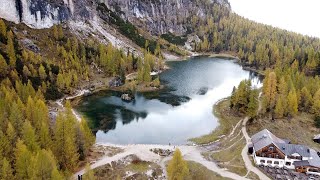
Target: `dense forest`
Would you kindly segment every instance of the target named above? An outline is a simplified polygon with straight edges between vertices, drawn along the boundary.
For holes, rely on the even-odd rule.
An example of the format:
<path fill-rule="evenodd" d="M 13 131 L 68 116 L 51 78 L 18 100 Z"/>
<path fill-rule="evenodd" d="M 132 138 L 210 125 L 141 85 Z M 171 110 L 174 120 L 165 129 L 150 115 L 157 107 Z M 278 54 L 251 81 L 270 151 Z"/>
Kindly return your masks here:
<path fill-rule="evenodd" d="M 202 52 L 227 52 L 236 54 L 240 59 L 241 64 L 265 75 L 262 92 L 262 114 L 271 115 L 272 119 L 295 116 L 300 112 L 306 112 L 314 114 L 316 120 L 320 119 L 320 80 L 318 76 L 320 73 L 320 39 L 306 36 L 251 21 L 229 11 L 225 6 L 215 5 L 206 11 L 211 11 L 207 18 L 202 19 L 197 16 L 191 18 L 191 25 L 195 32 L 200 37 L 201 42 L 195 45 L 195 50 Z M 248 81 L 243 81 L 238 88 L 234 88 L 231 100 L 231 107 L 240 113 L 255 118 L 259 106 L 257 101 L 258 93 L 253 89 Z M 317 120 L 316 124 L 320 124 Z"/>
<path fill-rule="evenodd" d="M 151 54 L 148 49 L 144 51 L 144 58 L 136 57 L 130 52 L 123 52 L 115 48 L 110 44 L 106 46 L 91 39 L 82 41 L 73 36 L 59 25 L 47 30 L 48 36 L 39 40 L 46 46 L 32 51 L 19 43 L 18 39 L 21 35 L 15 28 L 13 31 L 11 24 L 0 19 L 0 166 L 1 170 L 0 179 L 64 179 L 70 176 L 78 166 L 80 161 L 85 160 L 90 148 L 95 143 L 95 138 L 85 120 L 78 121 L 73 115 L 70 102 L 66 102 L 64 111 L 59 112 L 55 120 L 49 118 L 49 108 L 47 104 L 47 100 L 55 100 L 75 91 L 82 82 L 88 81 L 96 76 L 94 67 L 107 76 L 113 77 L 117 76 L 125 82 L 125 75 L 137 71 L 139 76 L 138 81 L 148 84 L 153 83 L 150 74 L 151 70 L 160 70 L 158 65 L 155 61 L 154 54 L 161 58 L 160 46 L 156 46 L 155 53 Z M 154 82 L 159 83 L 157 78 Z"/>
<path fill-rule="evenodd" d="M 289 67 L 296 61 L 298 61 L 298 67 L 301 72 L 310 75 L 319 74 L 320 54 L 320 40 L 317 38 L 310 37 L 265 25 L 251 21 L 231 12 L 224 6 L 215 5 L 211 8 L 209 5 L 207 11 L 211 12 L 206 18 L 202 19 L 195 15 L 191 18 L 190 23 L 196 34 L 203 40 L 195 46 L 195 50 L 205 52 L 232 52 L 237 54 L 243 64 L 260 70 L 264 70 L 268 68 L 284 68 Z"/>
<path fill-rule="evenodd" d="M 106 45 L 92 39 L 79 39 L 60 25 L 56 26 L 37 34 L 44 45 L 38 53 L 22 46 L 18 39 L 22 34 L 17 32 L 13 24 L 0 20 L 0 179 L 64 179 L 70 176 L 78 166 L 78 162 L 85 159 L 91 146 L 95 141 L 86 120 L 78 121 L 73 115 L 70 102 L 66 102 L 65 110 L 59 113 L 55 121 L 49 118 L 48 101 L 62 98 L 64 94 L 71 94 L 84 82 L 94 79 L 96 71 L 110 77 L 118 77 L 125 83 L 125 76 L 137 71 L 137 80 L 133 85 L 140 83 L 153 84 L 159 85 L 159 79 L 152 80 L 149 72 L 161 69 L 163 65 L 162 48 L 181 55 L 185 55 L 185 51 L 179 48 L 187 39 L 170 34 L 162 35 L 158 42 L 153 41 L 149 43 L 147 39 L 141 40 L 132 24 L 124 21 L 115 21 L 121 30 L 129 34 L 127 27 L 133 29 L 132 40 L 138 41 L 141 48 L 144 43 L 143 57 L 138 57 L 131 53 L 117 49 L 110 44 Z M 237 54 L 242 64 L 263 73 L 265 77 L 262 92 L 262 100 L 261 109 L 263 114 L 271 115 L 272 119 L 295 116 L 300 112 L 314 113 L 316 119 L 320 119 L 320 78 L 316 75 L 320 74 L 320 40 L 250 21 L 235 14 L 225 7 L 220 5 L 208 6 L 206 19 L 194 15 L 181 20 L 181 24 L 185 21 L 189 23 L 188 32 L 198 35 L 202 41 L 194 44 L 194 50 L 198 52 L 227 52 Z M 249 81 L 243 81 L 233 92 L 231 99 L 231 107 L 240 113 L 256 118 L 259 107 L 258 96 L 258 91 L 254 89 Z M 167 168 L 172 169 L 174 163 Z"/>

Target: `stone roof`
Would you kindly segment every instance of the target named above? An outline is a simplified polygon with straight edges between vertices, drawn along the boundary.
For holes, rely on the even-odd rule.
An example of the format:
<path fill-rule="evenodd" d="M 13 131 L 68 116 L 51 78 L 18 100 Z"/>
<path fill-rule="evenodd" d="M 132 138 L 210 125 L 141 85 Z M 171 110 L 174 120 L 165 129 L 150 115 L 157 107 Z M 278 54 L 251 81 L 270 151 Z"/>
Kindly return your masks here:
<path fill-rule="evenodd" d="M 309 159 L 307 160 L 299 161 L 295 161 L 294 164 L 296 166 L 307 166 L 320 168 L 320 158 L 318 154 L 315 150 L 308 147 L 304 145 L 293 144 L 289 144 L 290 141 L 283 139 L 281 139 L 272 134 L 269 130 L 265 129 L 261 131 L 252 136 L 251 140 L 255 151 L 261 150 L 263 148 L 271 144 L 274 144 L 281 151 L 286 155 L 289 156 L 294 154 L 298 154 L 303 157 L 307 157 Z M 320 134 L 319 137 L 320 139 Z"/>
<path fill-rule="evenodd" d="M 294 144 L 277 143 L 276 146 L 286 155 L 291 155 L 296 153 L 303 157 L 310 157 L 310 150 L 307 146 Z"/>
<path fill-rule="evenodd" d="M 261 131 L 252 136 L 251 140 L 253 144 L 255 151 L 261 150 L 263 148 L 270 145 L 270 144 L 274 144 L 276 147 L 286 155 L 291 155 L 296 153 L 303 157 L 310 157 L 310 150 L 307 146 L 294 144 L 289 144 L 290 141 L 285 139 L 281 139 L 277 137 L 268 130 L 266 129 L 265 129 Z"/>
<path fill-rule="evenodd" d="M 251 137 L 251 140 L 253 144 L 253 146 L 255 150 L 256 151 L 260 150 L 265 147 L 271 144 L 277 145 L 278 144 L 285 143 L 287 142 L 279 138 L 272 134 L 269 130 L 265 129 L 257 133 Z"/>
<path fill-rule="evenodd" d="M 308 166 L 320 168 L 320 158 L 316 151 L 312 149 L 310 149 L 310 156 L 311 156 L 309 160 L 297 161 L 293 163 L 296 166 Z"/>

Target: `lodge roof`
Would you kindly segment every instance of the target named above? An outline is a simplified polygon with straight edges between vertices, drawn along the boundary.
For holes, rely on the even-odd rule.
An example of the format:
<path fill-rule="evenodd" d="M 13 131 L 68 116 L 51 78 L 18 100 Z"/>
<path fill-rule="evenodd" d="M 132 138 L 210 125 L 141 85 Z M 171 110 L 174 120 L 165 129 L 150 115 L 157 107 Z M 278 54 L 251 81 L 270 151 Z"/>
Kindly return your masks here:
<path fill-rule="evenodd" d="M 320 158 L 316 151 L 312 149 L 310 149 L 310 152 L 311 158 L 307 160 L 299 161 L 295 161 L 293 164 L 296 166 L 304 166 L 315 167 L 320 168 Z"/>
<path fill-rule="evenodd" d="M 271 144 L 278 144 L 285 143 L 287 142 L 279 138 L 272 134 L 269 130 L 265 129 L 257 133 L 251 137 L 251 140 L 253 144 L 254 149 L 257 151 Z"/>
<path fill-rule="evenodd" d="M 286 155 L 291 155 L 296 153 L 303 157 L 310 157 L 310 149 L 306 146 L 302 145 L 292 144 L 278 143 L 276 146 Z"/>
<path fill-rule="evenodd" d="M 303 157 L 310 157 L 310 150 L 307 146 L 294 144 L 289 144 L 290 141 L 289 141 L 285 139 L 281 139 L 277 137 L 268 130 L 266 129 L 265 129 L 261 131 L 252 136 L 251 140 L 253 144 L 255 151 L 261 150 L 263 148 L 272 144 L 273 144 L 282 152 L 286 155 L 291 155 L 296 153 Z"/>

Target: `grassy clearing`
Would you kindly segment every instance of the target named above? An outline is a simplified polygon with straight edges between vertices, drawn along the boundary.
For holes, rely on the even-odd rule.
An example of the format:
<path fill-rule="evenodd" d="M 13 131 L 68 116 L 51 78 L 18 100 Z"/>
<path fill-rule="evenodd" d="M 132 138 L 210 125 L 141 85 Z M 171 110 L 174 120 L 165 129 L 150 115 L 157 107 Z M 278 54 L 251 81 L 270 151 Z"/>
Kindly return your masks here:
<path fill-rule="evenodd" d="M 78 163 L 78 167 L 77 171 L 83 169 L 87 163 L 91 164 L 91 163 L 96 161 L 102 157 L 105 156 L 111 157 L 119 153 L 122 153 L 123 151 L 123 149 L 115 147 L 107 146 L 95 145 L 90 148 L 89 153 L 86 158 L 85 160 L 81 161 Z"/>
<path fill-rule="evenodd" d="M 222 168 L 226 168 L 230 171 L 243 176 L 247 175 L 247 170 L 243 161 L 241 154 L 242 150 L 245 145 L 245 140 L 241 132 L 242 127 L 240 123 L 235 130 L 234 127 L 244 118 L 234 115 L 230 110 L 229 106 L 230 102 L 229 99 L 224 99 L 214 106 L 214 113 L 219 119 L 220 126 L 216 130 L 210 134 L 202 137 L 193 139 L 194 142 L 201 144 L 212 142 L 219 139 L 218 143 L 215 144 L 219 147 L 216 152 L 212 152 L 204 153 L 204 156 L 210 159 L 214 159 Z M 231 133 L 233 129 L 234 129 L 234 133 L 232 135 Z M 227 135 L 222 138 L 220 137 L 223 135 Z"/>
<path fill-rule="evenodd" d="M 190 172 L 190 176 L 186 179 L 189 180 L 228 180 L 228 178 L 225 178 L 211 171 L 202 165 L 198 163 L 192 161 L 188 161 L 189 170 Z"/>
<path fill-rule="evenodd" d="M 247 175 L 247 179 L 248 178 L 252 180 L 259 180 L 259 175 L 258 177 L 255 173 L 251 172 Z"/>
<path fill-rule="evenodd" d="M 113 180 L 118 178 L 123 179 L 135 179 L 140 180 L 155 179 L 159 179 L 159 177 L 162 177 L 163 172 L 160 166 L 155 163 L 151 162 L 143 161 L 133 155 L 131 155 L 122 160 L 120 160 L 116 162 L 112 162 L 111 164 L 107 164 L 98 168 L 94 169 L 95 176 L 96 176 L 98 180 Z M 130 159 L 131 159 L 130 162 L 125 162 Z M 151 173 L 151 177 L 148 173 L 147 172 Z"/>
<path fill-rule="evenodd" d="M 225 99 L 218 103 L 219 104 L 214 105 L 213 112 L 214 114 L 219 120 L 220 125 L 211 133 L 198 138 L 194 138 L 190 140 L 198 144 L 204 144 L 212 142 L 218 140 L 222 135 L 226 135 L 230 133 L 231 132 L 233 128 L 242 118 L 243 117 L 238 117 L 233 115 L 230 111 L 229 105 L 230 103 L 229 99 Z"/>
<path fill-rule="evenodd" d="M 244 138 L 240 138 L 239 136 L 238 140 L 240 140 L 233 146 L 232 147 L 225 150 L 223 150 L 219 152 L 213 153 L 211 156 L 212 159 L 216 160 L 221 167 L 226 168 L 232 172 L 233 172 L 242 176 L 244 176 L 247 174 L 247 170 L 243 161 L 241 154 L 242 150 L 245 145 L 245 142 Z"/>
<path fill-rule="evenodd" d="M 152 164 L 149 162 L 142 161 L 138 163 L 132 163 L 128 165 L 127 165 L 126 169 L 129 171 L 134 172 L 138 172 L 143 173 L 147 171 Z"/>
<path fill-rule="evenodd" d="M 268 129 L 269 130 L 278 137 L 291 140 L 292 143 L 299 144 L 303 144 L 314 148 L 320 151 L 320 144 L 314 143 L 312 139 L 315 135 L 320 133 L 320 130 L 315 127 L 313 117 L 311 114 L 306 113 L 302 113 L 291 119 L 277 119 L 273 121 L 269 118 L 262 118 L 258 120 L 248 123 L 247 128 L 250 136 L 264 129 Z"/>

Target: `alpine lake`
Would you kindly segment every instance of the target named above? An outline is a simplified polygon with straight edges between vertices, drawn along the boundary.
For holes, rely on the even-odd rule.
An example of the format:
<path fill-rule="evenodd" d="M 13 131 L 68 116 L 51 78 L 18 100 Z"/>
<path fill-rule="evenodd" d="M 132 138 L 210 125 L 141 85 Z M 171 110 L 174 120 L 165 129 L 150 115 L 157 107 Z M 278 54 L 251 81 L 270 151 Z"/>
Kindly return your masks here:
<path fill-rule="evenodd" d="M 96 143 L 125 144 L 172 144 L 179 145 L 189 143 L 188 139 L 208 134 L 213 131 L 220 123 L 213 113 L 213 105 L 222 99 L 231 95 L 234 86 L 237 87 L 240 82 L 245 79 L 251 79 L 254 86 L 261 87 L 261 82 L 259 76 L 255 73 L 244 70 L 235 60 L 218 58 L 202 57 L 193 57 L 184 61 L 172 61 L 166 62 L 170 69 L 160 74 L 160 82 L 166 87 L 155 92 L 137 93 L 134 101 L 128 102 L 122 101 L 121 97 L 122 93 L 113 91 L 101 91 L 89 96 L 83 97 L 78 105 L 75 109 L 88 120 L 96 135 Z"/>

